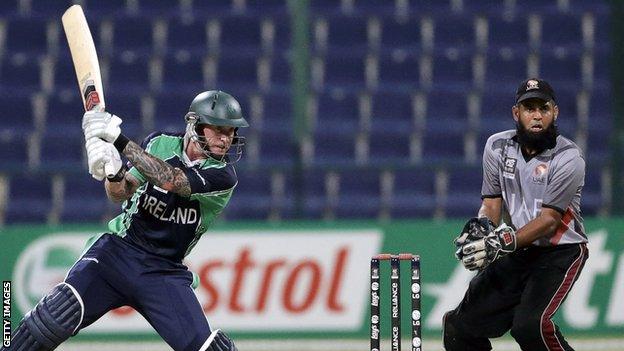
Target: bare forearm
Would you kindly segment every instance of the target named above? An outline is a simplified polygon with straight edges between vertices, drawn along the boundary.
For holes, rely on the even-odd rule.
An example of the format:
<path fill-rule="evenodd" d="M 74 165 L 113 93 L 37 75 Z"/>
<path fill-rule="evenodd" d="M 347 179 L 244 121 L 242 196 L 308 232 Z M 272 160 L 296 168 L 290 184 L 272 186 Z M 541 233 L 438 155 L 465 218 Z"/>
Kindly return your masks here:
<path fill-rule="evenodd" d="M 130 198 L 134 192 L 132 184 L 126 179 L 119 182 L 111 182 L 107 179 L 105 182 L 105 187 L 107 196 L 111 201 L 116 202 L 122 202 Z"/>
<path fill-rule="evenodd" d="M 502 205 L 502 199 L 498 198 L 487 198 L 483 200 L 483 201 L 478 213 L 478 217 L 486 217 L 491 220 L 494 224 L 498 225 L 500 224 Z"/>
<path fill-rule="evenodd" d="M 146 152 L 136 143 L 130 141 L 123 150 L 123 153 L 136 169 L 145 177 L 147 181 L 163 189 L 177 193 L 183 196 L 190 196 L 191 192 L 190 185 L 186 176 L 182 170 L 176 168 Z"/>
<path fill-rule="evenodd" d="M 551 236 L 556 230 L 560 224 L 560 220 L 552 216 L 542 214 L 531 221 L 521 228 L 516 233 L 517 247 L 520 248 L 528 246 L 534 241 L 543 237 Z"/>

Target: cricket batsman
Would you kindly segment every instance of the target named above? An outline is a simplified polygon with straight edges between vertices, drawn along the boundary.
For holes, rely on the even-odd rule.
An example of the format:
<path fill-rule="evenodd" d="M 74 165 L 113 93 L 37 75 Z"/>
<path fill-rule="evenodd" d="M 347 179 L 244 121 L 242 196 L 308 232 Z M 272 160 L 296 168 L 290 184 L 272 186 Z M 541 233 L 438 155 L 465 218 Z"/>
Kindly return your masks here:
<path fill-rule="evenodd" d="M 523 81 L 518 87 L 512 112 L 517 128 L 495 134 L 487 140 L 483 154 L 482 202 L 477 218 L 470 219 L 455 242 L 457 246 L 456 256 L 467 269 L 480 271 L 472 280 L 462 301 L 455 309 L 444 315 L 444 348 L 451 351 L 470 351 L 491 350 L 490 338 L 500 337 L 508 331 L 524 351 L 572 350 L 552 318 L 578 278 L 588 256 L 587 240 L 580 211 L 581 191 L 584 185 L 585 163 L 581 150 L 570 140 L 558 134 L 556 123 L 559 113 L 554 90 L 545 80 L 534 78 Z M 504 211 L 511 221 L 502 222 Z"/>
<path fill-rule="evenodd" d="M 182 261 L 227 204 L 237 183 L 237 177 L 233 164 L 241 157 L 244 138 L 237 135 L 238 129 L 248 125 L 235 98 L 225 92 L 212 90 L 201 93 L 194 98 L 186 115 L 186 132 L 178 134 L 153 133 L 139 146 L 120 133 L 121 118 L 106 112 L 85 112 L 82 122 L 86 142 L 89 170 L 93 177 L 104 182 L 107 195 L 112 201 L 123 202 L 122 213 L 108 223 L 108 232 L 99 234 L 69 271 L 64 281 L 53 288 L 23 319 L 14 333 L 11 350 L 28 351 L 43 351 L 52 350 L 111 310 L 125 305 L 130 306 L 142 315 L 166 342 L 176 351 L 237 351 L 234 343 L 223 331 L 211 328 L 192 288 L 193 276 Z M 117 174 L 107 179 L 104 164 L 114 165 Z M 121 161 L 121 153 L 129 160 L 129 170 Z"/>

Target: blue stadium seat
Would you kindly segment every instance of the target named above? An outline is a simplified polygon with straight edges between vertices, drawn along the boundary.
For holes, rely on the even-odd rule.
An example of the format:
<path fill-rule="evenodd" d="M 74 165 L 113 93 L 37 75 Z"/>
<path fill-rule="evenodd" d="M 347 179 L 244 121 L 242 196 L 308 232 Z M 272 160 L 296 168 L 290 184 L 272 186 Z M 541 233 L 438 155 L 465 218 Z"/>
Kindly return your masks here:
<path fill-rule="evenodd" d="M 76 94 L 78 86 L 75 71 L 72 60 L 68 58 L 63 59 L 59 59 L 55 61 L 53 77 L 54 81 L 54 91 L 64 90 L 68 90 L 73 89 L 75 94 Z"/>
<path fill-rule="evenodd" d="M 306 169 L 302 175 L 302 190 L 301 192 L 303 200 L 303 218 L 310 219 L 319 219 L 323 216 L 323 212 L 329 207 L 329 203 L 327 195 L 326 182 L 326 173 L 324 169 L 318 168 L 314 168 L 310 169 Z"/>
<path fill-rule="evenodd" d="M 256 57 L 261 50 L 262 39 L 261 36 L 261 25 L 260 18 L 253 16 L 238 15 L 225 17 L 221 21 L 220 51 L 229 56 L 241 56 Z"/>
<path fill-rule="evenodd" d="M 272 20 L 274 27 L 274 34 L 273 43 L 274 51 L 278 54 L 282 54 L 290 49 L 291 43 L 291 35 L 292 31 L 288 17 L 277 17 Z"/>
<path fill-rule="evenodd" d="M 412 53 L 417 53 L 421 49 L 420 22 L 418 18 L 413 17 L 405 20 L 387 19 L 382 23 L 382 31 L 381 48 L 383 52 L 390 52 L 398 49 Z"/>
<path fill-rule="evenodd" d="M 512 114 L 512 107 L 515 103 L 515 92 L 517 86 L 510 91 L 492 90 L 485 91 L 481 97 L 481 109 L 479 126 L 480 124 L 480 130 L 489 136 L 494 133 L 509 129 L 515 129 L 515 126 Z"/>
<path fill-rule="evenodd" d="M 434 133 L 433 131 L 429 131 L 423 134 L 423 152 L 422 154 L 423 162 L 444 162 L 459 163 L 464 161 L 464 133 L 452 133 L 448 131 L 446 132 Z"/>
<path fill-rule="evenodd" d="M 245 9 L 249 15 L 250 14 L 260 17 L 270 15 L 274 16 L 277 15 L 286 15 L 288 12 L 288 5 L 286 0 L 246 0 L 246 5 Z"/>
<path fill-rule="evenodd" d="M 378 170 L 374 169 L 357 169 L 355 170 L 348 170 L 339 172 L 340 181 L 338 203 L 334 210 L 337 218 L 342 219 L 350 219 L 361 218 L 374 219 L 378 217 L 381 203 L 381 194 L 380 175 Z"/>
<path fill-rule="evenodd" d="M 493 16 L 488 18 L 488 44 L 494 51 L 504 47 L 515 49 L 524 49 L 528 48 L 528 33 L 529 33 L 527 20 L 526 16 L 517 15 L 519 16 Z"/>
<path fill-rule="evenodd" d="M 377 92 L 372 97 L 372 104 L 371 127 L 372 130 L 391 133 L 396 132 L 409 133 L 414 130 L 415 126 L 411 95 L 405 93 Z"/>
<path fill-rule="evenodd" d="M 577 106 L 577 94 L 576 90 L 564 89 L 558 89 L 554 87 L 556 94 L 556 101 L 559 111 L 559 115 L 557 122 L 560 133 L 568 137 L 573 137 L 577 130 L 578 119 L 576 104 Z"/>
<path fill-rule="evenodd" d="M 82 135 L 75 135 L 71 136 L 65 135 L 60 135 L 56 132 L 51 134 L 46 132 L 42 137 L 41 143 L 40 168 L 46 171 L 74 171 L 84 169 L 83 157 L 86 152 L 84 138 Z"/>
<path fill-rule="evenodd" d="M 259 144 L 260 154 L 260 160 L 263 165 L 270 166 L 287 166 L 292 165 L 297 158 L 298 149 L 297 149 L 296 145 L 289 134 L 277 132 L 269 132 L 267 131 L 262 133 Z"/>
<path fill-rule="evenodd" d="M 587 145 L 584 151 L 586 156 L 587 161 L 599 165 L 603 165 L 609 161 L 610 149 L 609 141 L 611 132 L 609 126 L 605 126 L 601 129 L 596 127 L 589 129 L 587 137 Z"/>
<path fill-rule="evenodd" d="M 330 134 L 328 129 L 322 129 L 324 130 L 314 133 L 314 153 L 315 151 L 314 164 L 317 166 L 336 166 L 355 165 L 355 147 L 357 135 L 355 133 L 351 134 L 345 134 L 341 135 L 337 134 Z"/>
<path fill-rule="evenodd" d="M 93 0 L 83 0 L 85 6 L 85 10 L 89 15 L 89 21 L 91 17 L 98 18 L 104 17 L 113 18 L 119 16 L 125 15 L 127 12 L 127 0 L 109 0 L 105 1 Z"/>
<path fill-rule="evenodd" d="M 2 94 L 0 97 L 0 110 L 11 114 L 2 118 L 3 122 L 0 126 L 0 134 L 20 134 L 24 135 L 34 129 L 34 116 L 33 107 L 29 96 L 9 94 Z"/>
<path fill-rule="evenodd" d="M 180 0 L 171 0 L 167 1 L 157 0 L 139 0 L 138 5 L 138 12 L 144 15 L 152 17 L 156 16 L 161 17 L 165 17 L 176 16 L 180 15 L 181 11 Z"/>
<path fill-rule="evenodd" d="M 447 122 L 445 129 L 461 130 L 465 131 L 467 127 L 468 112 L 465 92 L 457 92 L 441 90 L 432 90 L 427 96 L 427 125 L 430 122 L 443 120 Z"/>
<path fill-rule="evenodd" d="M 9 194 L 6 215 L 6 224 L 25 223 L 45 223 L 52 206 L 51 181 L 51 177 L 38 174 L 19 174 L 14 176 L 10 179 Z"/>
<path fill-rule="evenodd" d="M 464 92 L 441 91 L 433 90 L 427 95 L 427 103 L 426 126 L 427 132 L 431 131 L 435 133 L 442 133 L 445 131 L 452 131 L 454 134 L 464 132 L 469 129 L 466 96 Z"/>
<path fill-rule="evenodd" d="M 369 135 L 369 163 L 372 165 L 399 164 L 409 162 L 410 156 L 410 134 L 406 130 L 386 131 L 380 131 L 372 130 Z"/>
<path fill-rule="evenodd" d="M 366 86 L 365 77 L 365 66 L 364 59 L 359 56 L 346 57 L 338 56 L 328 56 L 325 60 L 325 71 L 324 80 L 326 89 L 341 89 L 355 91 L 362 89 Z"/>
<path fill-rule="evenodd" d="M 478 211 L 481 201 L 481 197 L 482 175 L 480 167 L 468 167 L 466 168 L 454 168 L 448 170 L 449 179 L 448 186 L 448 190 L 445 204 L 444 204 L 446 216 L 454 218 L 467 218 L 475 215 Z"/>
<path fill-rule="evenodd" d="M 504 0 L 472 0 L 463 2 L 464 12 L 479 15 L 483 15 L 491 17 L 501 14 L 505 9 L 504 4 Z"/>
<path fill-rule="evenodd" d="M 102 221 L 106 213 L 109 204 L 104 187 L 103 183 L 97 181 L 85 173 L 84 174 L 73 176 L 69 176 L 65 178 L 66 186 L 65 185 L 64 205 L 60 215 L 60 220 L 64 223 L 89 223 Z"/>
<path fill-rule="evenodd" d="M 269 216 L 272 202 L 271 179 L 271 173 L 264 170 L 258 170 L 246 169 L 237 173 L 238 179 L 238 183 L 235 189 L 230 202 L 224 211 L 226 218 L 237 220 L 266 220 Z"/>
<path fill-rule="evenodd" d="M 309 6 L 310 6 L 311 13 L 315 15 L 319 14 L 326 15 L 336 15 L 342 11 L 341 6 L 341 1 L 331 0 L 316 0 L 310 2 Z"/>
<path fill-rule="evenodd" d="M 434 21 L 434 43 L 436 50 L 443 52 L 449 48 L 452 48 L 462 50 L 472 50 L 475 46 L 475 37 L 474 18 L 470 15 L 456 15 L 446 14 L 448 15 L 436 17 Z"/>
<path fill-rule="evenodd" d="M 155 109 L 154 114 L 154 125 L 156 130 L 172 132 L 184 132 L 186 124 L 184 118 L 189 109 L 189 107 L 194 95 L 169 93 L 161 93 L 154 96 Z"/>
<path fill-rule="evenodd" d="M 354 134 L 359 130 L 360 120 L 358 105 L 358 96 L 355 94 L 348 94 L 324 93 L 317 96 L 317 114 L 316 118 L 317 122 L 316 129 L 319 133 L 338 135 L 343 135 Z"/>
<path fill-rule="evenodd" d="M 350 16 L 336 16 L 327 19 L 328 25 L 328 52 L 333 53 L 341 53 L 355 55 L 363 55 L 367 52 L 369 47 L 367 31 L 368 23 L 368 19 L 364 17 Z M 314 49 L 319 50 L 319 48 Z"/>
<path fill-rule="evenodd" d="M 162 84 L 161 88 L 165 91 L 169 92 L 176 91 L 197 91 L 202 90 L 205 86 L 204 77 L 203 60 L 202 56 L 196 56 L 184 57 L 182 60 L 176 57 L 168 56 L 163 61 Z"/>
<path fill-rule="evenodd" d="M 84 112 L 82 101 L 76 90 L 67 91 L 58 93 L 50 96 L 47 101 L 46 129 L 46 133 L 63 137 L 77 138 L 82 137 L 83 133 L 81 125 L 82 116 Z"/>
<path fill-rule="evenodd" d="M 607 122 L 611 121 L 613 118 L 613 98 L 610 90 L 594 90 L 590 96 L 589 107 L 589 115 L 590 121 L 597 119 L 603 121 L 602 125 Z M 594 127 L 594 123 L 590 123 L 590 128 Z"/>
<path fill-rule="evenodd" d="M 604 200 L 602 196 L 602 170 L 599 168 L 587 167 L 585 178 L 585 183 L 581 195 L 581 214 L 584 216 L 593 216 L 597 215 L 604 205 Z"/>
<path fill-rule="evenodd" d="M 202 58 L 207 52 L 207 47 L 206 22 L 200 20 L 182 19 L 173 17 L 168 23 L 168 34 L 167 43 L 169 52 L 185 51 L 197 58 Z"/>
<path fill-rule="evenodd" d="M 407 56 L 394 55 L 390 56 L 384 55 L 379 57 L 379 67 L 378 88 L 382 91 L 412 91 L 418 87 L 420 79 L 419 64 L 417 57 L 409 55 Z"/>
<path fill-rule="evenodd" d="M 192 11 L 198 18 L 202 18 L 209 17 L 209 18 L 220 17 L 230 15 L 233 13 L 233 0 L 213 0 L 211 1 L 193 1 L 193 7 Z"/>
<path fill-rule="evenodd" d="M 140 138 L 144 136 L 142 123 L 143 119 L 141 95 L 131 95 L 112 91 L 106 94 L 107 110 L 121 117 L 123 121 L 121 127 L 125 135 L 137 141 L 141 140 Z M 181 124 L 184 124 L 182 116 L 180 116 Z M 186 99 L 193 99 L 190 96 Z"/>
<path fill-rule="evenodd" d="M 581 81 L 581 59 L 580 55 L 569 53 L 564 55 L 550 54 L 544 54 L 540 55 L 540 77 L 546 80 L 553 86 L 566 87 L 580 85 Z"/>
<path fill-rule="evenodd" d="M 560 14 L 556 16 L 544 16 L 542 23 L 542 33 L 541 42 L 542 48 L 564 47 L 570 50 L 580 50 L 582 43 L 582 31 L 580 18 L 578 16 L 570 15 Z"/>
<path fill-rule="evenodd" d="M 513 96 L 519 84 L 527 78 L 527 60 L 524 52 L 518 50 L 508 55 L 506 54 L 503 55 L 497 52 L 493 52 L 489 54 L 486 60 L 486 73 L 484 85 L 486 94 L 487 92 L 496 90 L 509 92 L 509 96 Z"/>
<path fill-rule="evenodd" d="M 286 134 L 290 135 L 293 128 L 293 121 L 291 95 L 287 93 L 270 91 L 262 96 L 263 99 L 262 126 L 250 126 L 255 129 L 258 128 L 262 131 Z M 247 105 L 239 99 L 243 111 L 246 111 Z M 249 115 L 249 112 L 244 112 L 245 114 Z"/>
<path fill-rule="evenodd" d="M 48 49 L 47 40 L 47 18 L 25 17 L 18 17 L 7 20 L 7 27 L 5 47 L 5 52 L 13 54 L 26 54 L 34 56 L 46 54 Z"/>
<path fill-rule="evenodd" d="M 13 17 L 17 15 L 19 10 L 19 6 L 20 0 L 8 0 L 0 2 L 0 17 L 9 18 Z"/>
<path fill-rule="evenodd" d="M 438 15 L 448 15 L 451 11 L 450 2 L 452 1 L 446 0 L 420 0 L 416 1 L 409 1 L 409 8 L 410 14 L 415 16 L 422 15 L 423 13 L 427 14 Z"/>
<path fill-rule="evenodd" d="M 31 9 L 31 15 L 36 16 L 41 16 L 49 18 L 60 18 L 65 11 L 72 5 L 80 2 L 76 0 L 49 0 L 47 1 L 33 1 L 30 3 Z"/>
<path fill-rule="evenodd" d="M 354 6 L 354 12 L 357 14 L 374 14 L 380 16 L 386 16 L 395 14 L 396 10 L 395 1 L 379 0 L 356 0 Z"/>
<path fill-rule="evenodd" d="M 126 52 L 130 52 L 137 55 L 144 56 L 150 55 L 153 51 L 153 19 L 148 17 L 132 16 L 115 17 L 113 33 L 113 49 L 116 55 Z"/>
<path fill-rule="evenodd" d="M 273 56 L 271 60 L 271 75 L 270 80 L 272 89 L 289 90 L 291 83 L 291 64 L 290 60 L 286 57 L 280 56 Z"/>
<path fill-rule="evenodd" d="M 445 54 L 435 55 L 433 58 L 433 87 L 437 90 L 457 90 L 464 91 L 470 88 L 473 83 L 472 60 L 472 56 L 466 53 L 458 52 L 455 54 L 449 55 Z"/>
<path fill-rule="evenodd" d="M 393 195 L 390 200 L 390 214 L 391 218 L 403 219 L 406 218 L 432 218 L 436 208 L 435 183 L 435 171 L 429 168 L 424 168 L 416 167 L 418 168 L 398 169 L 393 172 L 394 176 L 394 188 Z"/>
<path fill-rule="evenodd" d="M 235 96 L 244 93 L 257 90 L 258 86 L 257 62 L 255 57 L 220 57 L 218 62 L 217 77 L 217 88 L 229 92 Z"/>
<path fill-rule="evenodd" d="M 107 62 L 107 66 L 109 71 L 108 76 L 108 82 L 104 80 L 105 85 L 104 89 L 106 92 L 113 91 L 121 93 L 126 92 L 149 91 L 150 87 L 150 80 L 149 63 L 143 59 L 137 58 L 112 57 Z"/>
<path fill-rule="evenodd" d="M 2 162 L 0 165 L 0 171 L 19 171 L 25 169 L 28 162 L 28 153 L 27 134 L 7 133 L 0 131 L 0 158 Z"/>
<path fill-rule="evenodd" d="M 3 59 L 0 68 L 0 90 L 3 92 L 18 92 L 27 94 L 34 91 L 39 91 L 41 88 L 41 69 L 38 60 L 32 56 L 26 56 L 22 58 Z"/>

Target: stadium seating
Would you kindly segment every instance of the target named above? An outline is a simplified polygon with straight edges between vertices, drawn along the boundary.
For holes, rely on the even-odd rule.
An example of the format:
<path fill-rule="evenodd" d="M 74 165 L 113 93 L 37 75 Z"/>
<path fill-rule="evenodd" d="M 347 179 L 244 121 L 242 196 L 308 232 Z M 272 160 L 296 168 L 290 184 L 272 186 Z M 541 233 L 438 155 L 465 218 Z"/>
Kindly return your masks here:
<path fill-rule="evenodd" d="M 294 48 L 292 13 L 285 0 L 213 0 L 209 1 L 109 0 L 83 0 L 100 58 L 108 109 L 124 118 L 123 131 L 137 142 L 153 130 L 182 132 L 191 99 L 202 90 L 220 89 L 236 95 L 252 128 L 241 132 L 248 137 L 248 152 L 239 165 L 239 184 L 225 215 L 226 220 L 339 219 L 462 217 L 474 215 L 480 200 L 480 154 L 489 135 L 515 126 L 510 112 L 518 83 L 529 76 L 540 76 L 550 81 L 558 93 L 559 131 L 583 147 L 588 167 L 582 205 L 584 215 L 608 214 L 609 134 L 614 124 L 609 59 L 611 52 L 609 3 L 602 1 L 471 1 L 310 0 L 307 48 Z M 44 222 L 57 215 L 62 222 L 99 221 L 118 210 L 108 205 L 100 185 L 87 176 L 80 122 L 82 110 L 74 73 L 59 19 L 62 11 L 76 0 L 30 1 L 0 1 L 0 109 L 6 113 L 0 128 L 0 171 L 10 179 L 9 206 L 5 214 L 6 222 Z M 293 86 L 295 56 L 309 54 L 309 86 Z M 72 179 L 72 192 L 66 187 L 61 201 L 52 202 L 53 190 Z M 303 114 L 293 104 L 300 90 L 308 94 Z M 38 175 L 17 183 L 27 170 Z M 295 128 L 303 127 L 300 140 L 295 137 Z"/>

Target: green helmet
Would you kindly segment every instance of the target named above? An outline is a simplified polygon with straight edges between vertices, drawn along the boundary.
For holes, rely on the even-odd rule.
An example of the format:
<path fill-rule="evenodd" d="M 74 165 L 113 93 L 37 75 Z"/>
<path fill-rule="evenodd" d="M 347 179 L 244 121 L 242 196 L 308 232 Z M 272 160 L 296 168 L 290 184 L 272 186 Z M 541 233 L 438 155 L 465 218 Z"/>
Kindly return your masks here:
<path fill-rule="evenodd" d="M 190 140 L 199 144 L 206 156 L 214 159 L 220 162 L 231 163 L 235 163 L 241 158 L 245 142 L 245 137 L 239 136 L 237 132 L 238 128 L 249 126 L 248 122 L 243 118 L 240 105 L 236 99 L 225 92 L 214 90 L 203 92 L 196 96 L 191 103 L 189 110 L 185 117 L 187 124 L 186 135 Z M 199 131 L 202 124 L 234 128 L 234 136 L 229 148 L 225 154 L 221 155 L 215 155 L 210 152 L 210 141 Z"/>
<path fill-rule="evenodd" d="M 194 98 L 190 105 L 189 112 L 194 114 L 198 117 L 197 124 L 208 124 L 218 126 L 227 126 L 239 128 L 250 126 L 244 118 L 243 118 L 240 105 L 234 97 L 224 92 L 216 90 L 209 90 L 201 93 Z"/>

